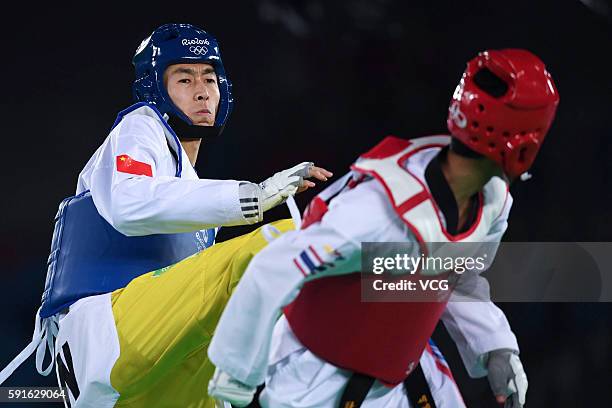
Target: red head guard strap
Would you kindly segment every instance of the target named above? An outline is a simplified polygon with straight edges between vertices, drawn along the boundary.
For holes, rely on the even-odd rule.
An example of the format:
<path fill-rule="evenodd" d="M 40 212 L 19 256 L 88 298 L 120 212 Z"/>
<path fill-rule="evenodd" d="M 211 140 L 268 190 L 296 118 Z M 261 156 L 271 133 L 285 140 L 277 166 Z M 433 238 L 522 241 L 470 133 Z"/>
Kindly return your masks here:
<path fill-rule="evenodd" d="M 559 98 L 554 82 L 540 59 L 529 51 L 518 49 L 486 50 L 469 62 L 461 80 L 454 93 L 449 110 L 447 125 L 452 135 L 468 147 L 498 163 L 509 177 L 516 177 L 529 169 L 554 118 Z M 505 83 L 501 95 L 481 88 L 473 78 L 483 70 L 489 70 L 488 74 Z"/>

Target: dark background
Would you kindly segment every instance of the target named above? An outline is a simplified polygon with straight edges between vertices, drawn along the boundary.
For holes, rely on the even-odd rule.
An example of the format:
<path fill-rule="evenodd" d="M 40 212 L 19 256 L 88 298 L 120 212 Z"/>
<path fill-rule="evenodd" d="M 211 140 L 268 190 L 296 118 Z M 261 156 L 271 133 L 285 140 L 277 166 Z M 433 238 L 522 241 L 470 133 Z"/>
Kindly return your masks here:
<path fill-rule="evenodd" d="M 4 14 L 0 32 L 3 130 L 2 171 L 4 175 L 0 240 L 1 281 L 0 312 L 3 328 L 0 338 L 0 367 L 4 367 L 30 340 L 34 317 L 43 287 L 53 220 L 59 201 L 75 192 L 77 175 L 107 134 L 117 112 L 131 104 L 132 56 L 135 49 L 154 28 L 166 22 L 189 22 L 212 32 L 220 41 L 226 70 L 234 84 L 235 108 L 223 136 L 203 143 L 197 168 L 202 177 L 260 181 L 276 171 L 309 159 L 341 176 L 355 157 L 389 133 L 408 138 L 444 132 L 448 103 L 467 61 L 485 48 L 525 47 L 540 56 L 553 76 L 562 97 L 557 116 L 532 171 L 534 179 L 511 186 L 515 201 L 505 239 L 512 241 L 611 241 L 612 145 L 609 141 L 612 88 L 610 3 L 595 0 L 497 1 L 480 2 L 436 1 L 426 5 L 397 0 L 331 2 L 320 0 L 231 2 L 171 2 L 158 7 L 150 3 L 111 5 L 25 7 Z M 612 353 L 612 308 L 610 303 L 514 304 L 499 305 L 505 310 L 522 347 L 521 355 L 529 380 L 528 403 L 533 407 L 609 406 Z M 453 345 L 443 331 L 435 335 L 449 361 L 469 407 L 495 407 L 486 380 L 469 379 Z M 32 357 L 5 385 L 54 385 L 54 375 L 47 378 L 36 375 Z M 302 209 L 313 194 L 308 192 L 297 199 Z M 268 219 L 285 217 L 285 209 L 277 209 Z M 224 231 L 226 237 L 244 230 Z"/>

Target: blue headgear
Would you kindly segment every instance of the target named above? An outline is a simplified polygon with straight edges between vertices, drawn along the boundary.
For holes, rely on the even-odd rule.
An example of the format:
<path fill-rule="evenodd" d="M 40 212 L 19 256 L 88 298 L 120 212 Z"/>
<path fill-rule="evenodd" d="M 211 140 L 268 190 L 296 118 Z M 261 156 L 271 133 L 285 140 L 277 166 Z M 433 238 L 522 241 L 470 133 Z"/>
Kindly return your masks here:
<path fill-rule="evenodd" d="M 233 101 L 230 82 L 226 76 L 220 54 L 219 46 L 215 38 L 205 31 L 189 24 L 165 24 L 156 29 L 150 36 L 143 41 L 136 51 L 133 60 L 136 78 L 133 84 L 133 95 L 135 100 L 154 104 L 161 113 L 178 117 L 188 124 L 193 125 L 190 120 L 171 100 L 164 85 L 164 71 L 170 64 L 185 63 L 206 63 L 212 65 L 217 76 L 220 93 L 220 100 L 216 115 L 214 127 L 220 131 L 225 124 L 232 109 Z"/>

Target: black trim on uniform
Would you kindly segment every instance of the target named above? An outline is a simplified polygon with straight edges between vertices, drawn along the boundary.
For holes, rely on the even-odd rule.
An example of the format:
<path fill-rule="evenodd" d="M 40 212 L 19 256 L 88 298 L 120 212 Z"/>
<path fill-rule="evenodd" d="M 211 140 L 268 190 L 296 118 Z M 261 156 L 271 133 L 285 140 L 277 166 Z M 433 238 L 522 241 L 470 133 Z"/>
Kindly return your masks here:
<path fill-rule="evenodd" d="M 367 395 L 375 380 L 373 377 L 361 373 L 353 372 L 345 387 L 339 403 L 338 408 L 357 408 L 361 406 Z"/>
<path fill-rule="evenodd" d="M 62 350 L 66 365 L 59 354 L 57 357 L 56 362 L 60 386 L 70 391 L 75 400 L 78 400 L 80 393 L 75 373 L 73 361 L 68 343 L 64 343 L 62 346 Z M 70 399 L 66 392 L 64 400 L 69 407 L 70 405 Z"/>
<path fill-rule="evenodd" d="M 412 407 L 417 408 L 437 408 L 428 384 L 421 366 L 419 363 L 403 382 L 407 395 L 409 401 Z"/>
<path fill-rule="evenodd" d="M 457 230 L 459 213 L 458 206 L 453 193 L 442 171 L 442 164 L 446 160 L 449 148 L 445 147 L 439 153 L 427 166 L 425 172 L 425 179 L 434 200 L 440 210 L 443 214 L 446 222 L 446 230 L 452 235 L 456 235 L 469 230 L 476 220 L 480 203 L 478 193 L 471 197 L 467 220 L 461 230 Z"/>
<path fill-rule="evenodd" d="M 404 387 L 406 390 L 406 394 L 411 406 L 415 408 L 436 408 L 436 404 L 426 379 L 421 364 L 418 364 L 410 374 L 404 381 Z"/>
<path fill-rule="evenodd" d="M 403 382 L 407 397 L 412 407 L 417 408 L 437 408 L 434 399 L 420 364 L 418 364 L 410 374 Z M 358 373 L 353 373 L 348 381 L 341 398 L 338 408 L 359 408 L 365 399 L 375 380 L 373 377 Z"/>

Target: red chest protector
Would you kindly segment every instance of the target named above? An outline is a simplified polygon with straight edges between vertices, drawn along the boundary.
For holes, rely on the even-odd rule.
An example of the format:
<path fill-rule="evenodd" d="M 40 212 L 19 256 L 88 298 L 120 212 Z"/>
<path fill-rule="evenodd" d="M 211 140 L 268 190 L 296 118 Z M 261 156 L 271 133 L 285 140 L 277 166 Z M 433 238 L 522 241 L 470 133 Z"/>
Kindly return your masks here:
<path fill-rule="evenodd" d="M 291 328 L 302 344 L 319 357 L 339 367 L 371 376 L 385 383 L 395 385 L 403 381 L 415 367 L 446 305 L 446 301 L 426 302 L 361 302 L 361 273 L 322 278 L 307 282 L 294 302 L 286 307 L 285 314 Z M 487 184 L 478 217 L 472 229 L 458 236 L 451 236 L 444 228 L 438 214 L 436 205 L 423 181 L 415 176 L 401 165 L 414 154 L 425 149 L 440 149 L 451 141 L 446 135 L 409 140 L 388 137 L 373 149 L 362 156 L 352 167 L 355 174 L 372 176 L 382 183 L 397 214 L 406 224 L 418 241 L 424 254 L 429 253 L 427 242 L 481 242 L 487 234 L 493 221 L 502 212 L 507 192 L 507 185 L 502 181 Z M 303 229 L 320 220 L 327 210 L 327 203 L 317 196 L 304 214 Z"/>

